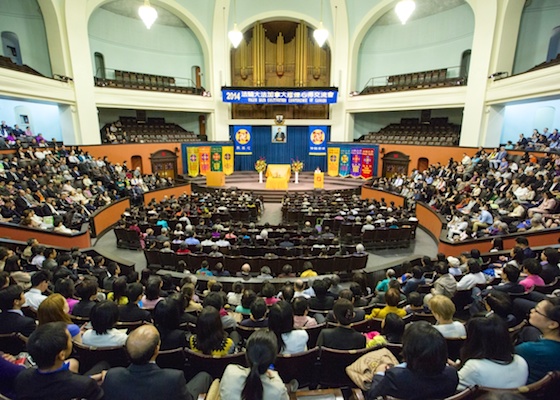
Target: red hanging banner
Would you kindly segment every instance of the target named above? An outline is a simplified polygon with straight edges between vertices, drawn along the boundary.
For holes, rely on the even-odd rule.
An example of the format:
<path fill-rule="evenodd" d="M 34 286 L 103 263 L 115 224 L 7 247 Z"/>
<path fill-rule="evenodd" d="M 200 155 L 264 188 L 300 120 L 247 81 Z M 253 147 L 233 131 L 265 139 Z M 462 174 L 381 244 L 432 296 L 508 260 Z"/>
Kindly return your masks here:
<path fill-rule="evenodd" d="M 373 169 L 374 153 L 375 155 L 374 149 L 368 148 L 363 148 L 362 151 L 362 160 L 361 177 L 365 179 L 369 179 L 373 177 Z"/>

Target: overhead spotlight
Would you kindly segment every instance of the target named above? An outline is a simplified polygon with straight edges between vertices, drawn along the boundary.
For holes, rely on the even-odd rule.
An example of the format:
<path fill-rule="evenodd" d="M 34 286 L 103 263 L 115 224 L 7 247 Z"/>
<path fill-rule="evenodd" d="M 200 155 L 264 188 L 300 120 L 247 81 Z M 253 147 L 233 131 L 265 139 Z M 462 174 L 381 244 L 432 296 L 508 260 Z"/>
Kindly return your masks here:
<path fill-rule="evenodd" d="M 319 47 L 322 47 L 325 43 L 328 38 L 329 33 L 328 32 L 323 26 L 323 0 L 321 0 L 321 19 L 318 28 L 314 30 L 313 35 L 313 36 Z"/>
<path fill-rule="evenodd" d="M 403 25 L 406 24 L 407 21 L 414 11 L 416 7 L 414 0 L 401 0 L 395 7 L 395 11 L 397 15 L 401 21 Z"/>
<path fill-rule="evenodd" d="M 144 0 L 144 4 L 138 8 L 138 13 L 141 19 L 144 23 L 148 30 L 149 29 L 150 29 L 153 24 L 158 17 L 158 14 L 155 8 L 151 6 L 149 0 Z"/>

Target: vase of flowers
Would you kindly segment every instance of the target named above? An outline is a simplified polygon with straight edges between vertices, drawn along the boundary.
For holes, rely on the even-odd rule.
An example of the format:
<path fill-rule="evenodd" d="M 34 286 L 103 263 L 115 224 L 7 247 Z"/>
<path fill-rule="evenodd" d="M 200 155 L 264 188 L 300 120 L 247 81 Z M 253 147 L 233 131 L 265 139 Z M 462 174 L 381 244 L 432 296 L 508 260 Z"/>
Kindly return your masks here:
<path fill-rule="evenodd" d="M 294 183 L 298 184 L 299 182 L 299 172 L 303 172 L 302 171 L 304 167 L 304 163 L 301 161 L 297 159 L 295 160 L 292 159 L 291 164 L 291 169 L 295 174 L 295 178 Z"/>
<path fill-rule="evenodd" d="M 259 183 L 263 183 L 263 174 L 266 170 L 267 166 L 266 160 L 264 157 L 260 157 L 256 162 L 255 165 L 255 169 L 258 173 L 259 171 Z"/>

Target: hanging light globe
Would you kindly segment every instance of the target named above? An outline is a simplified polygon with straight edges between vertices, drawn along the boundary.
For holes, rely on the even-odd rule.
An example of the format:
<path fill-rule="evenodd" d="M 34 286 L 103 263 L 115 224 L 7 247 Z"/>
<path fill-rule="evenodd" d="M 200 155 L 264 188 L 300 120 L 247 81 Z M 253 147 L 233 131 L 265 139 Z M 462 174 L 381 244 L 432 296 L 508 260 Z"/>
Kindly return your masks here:
<path fill-rule="evenodd" d="M 407 21 L 414 11 L 416 7 L 415 2 L 412 0 L 402 0 L 396 5 L 395 10 L 396 13 L 403 25 L 406 24 Z"/>

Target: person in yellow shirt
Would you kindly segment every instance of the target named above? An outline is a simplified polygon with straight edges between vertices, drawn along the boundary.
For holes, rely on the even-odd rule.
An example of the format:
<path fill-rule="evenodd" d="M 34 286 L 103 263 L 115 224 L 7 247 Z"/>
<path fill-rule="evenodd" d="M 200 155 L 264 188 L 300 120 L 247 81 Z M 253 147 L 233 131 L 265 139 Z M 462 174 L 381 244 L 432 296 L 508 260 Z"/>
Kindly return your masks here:
<path fill-rule="evenodd" d="M 400 294 L 398 290 L 393 287 L 386 292 L 385 297 L 386 306 L 383 308 L 374 308 L 370 314 L 366 316 L 366 319 L 374 319 L 372 318 L 384 319 L 386 315 L 390 313 L 394 313 L 403 318 L 406 314 L 405 310 L 397 307 L 400 300 Z"/>

